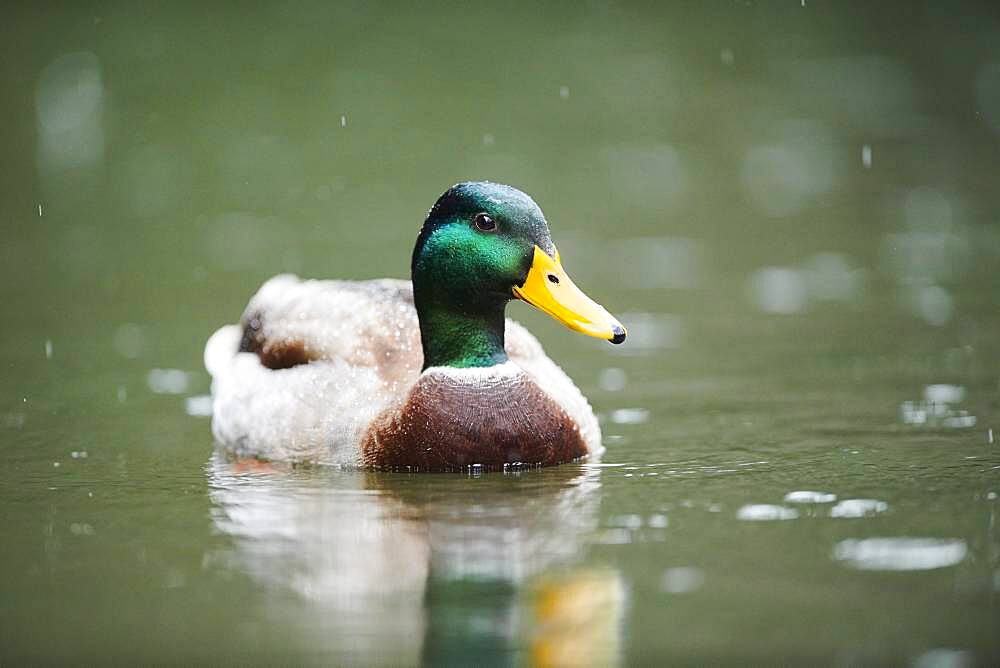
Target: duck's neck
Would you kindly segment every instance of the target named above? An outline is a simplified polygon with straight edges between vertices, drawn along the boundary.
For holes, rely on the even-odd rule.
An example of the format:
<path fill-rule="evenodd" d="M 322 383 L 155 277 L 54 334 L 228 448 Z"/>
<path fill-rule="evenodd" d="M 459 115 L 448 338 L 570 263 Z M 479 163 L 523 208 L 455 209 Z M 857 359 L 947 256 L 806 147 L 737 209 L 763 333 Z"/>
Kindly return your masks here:
<path fill-rule="evenodd" d="M 507 362 L 507 357 L 504 346 L 505 316 L 506 301 L 484 304 L 478 304 L 471 308 L 434 302 L 424 297 L 419 289 L 415 289 L 415 304 L 419 320 L 424 359 L 423 367 L 446 366 L 459 368 L 486 367 Z"/>

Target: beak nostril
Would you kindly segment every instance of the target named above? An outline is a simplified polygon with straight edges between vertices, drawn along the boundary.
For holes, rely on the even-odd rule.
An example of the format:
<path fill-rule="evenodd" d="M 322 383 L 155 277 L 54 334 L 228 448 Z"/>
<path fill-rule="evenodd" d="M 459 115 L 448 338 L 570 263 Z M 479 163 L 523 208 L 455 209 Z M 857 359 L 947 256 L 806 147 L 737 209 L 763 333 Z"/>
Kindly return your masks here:
<path fill-rule="evenodd" d="M 560 282 L 559 277 L 554 274 L 549 273 L 547 277 L 549 281 L 555 284 L 559 284 Z"/>

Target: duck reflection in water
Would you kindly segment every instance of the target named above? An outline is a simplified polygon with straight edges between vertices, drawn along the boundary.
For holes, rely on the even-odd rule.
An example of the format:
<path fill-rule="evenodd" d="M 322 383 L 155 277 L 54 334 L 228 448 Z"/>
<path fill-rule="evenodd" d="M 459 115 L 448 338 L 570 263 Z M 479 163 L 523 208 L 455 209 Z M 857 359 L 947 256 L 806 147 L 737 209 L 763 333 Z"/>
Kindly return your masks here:
<path fill-rule="evenodd" d="M 578 566 L 597 527 L 600 498 L 599 469 L 576 467 L 487 475 L 471 480 L 464 477 L 373 473 L 244 466 L 217 452 L 208 464 L 215 527 L 233 539 L 223 561 L 267 587 L 266 612 L 270 622 L 302 631 L 309 650 L 347 664 L 406 665 L 473 661 L 479 665 L 521 663 L 540 665 L 611 665 L 618 661 L 619 629 L 624 606 L 624 588 L 616 571 Z"/>

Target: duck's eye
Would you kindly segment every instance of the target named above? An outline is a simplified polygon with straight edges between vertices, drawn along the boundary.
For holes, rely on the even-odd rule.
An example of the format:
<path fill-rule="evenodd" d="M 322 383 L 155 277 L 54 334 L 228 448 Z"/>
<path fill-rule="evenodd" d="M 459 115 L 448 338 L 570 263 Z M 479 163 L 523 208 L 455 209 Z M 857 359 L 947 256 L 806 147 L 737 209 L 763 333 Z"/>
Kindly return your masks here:
<path fill-rule="evenodd" d="M 492 217 L 485 213 L 479 213 L 474 216 L 473 222 L 476 228 L 481 231 L 486 232 L 494 232 L 497 228 L 497 223 Z"/>

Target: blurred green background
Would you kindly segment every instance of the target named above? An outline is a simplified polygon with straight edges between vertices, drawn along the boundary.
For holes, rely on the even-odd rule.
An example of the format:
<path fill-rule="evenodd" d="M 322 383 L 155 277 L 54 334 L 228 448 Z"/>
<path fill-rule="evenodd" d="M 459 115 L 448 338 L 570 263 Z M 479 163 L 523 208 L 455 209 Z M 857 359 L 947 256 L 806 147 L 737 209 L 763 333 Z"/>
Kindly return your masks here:
<path fill-rule="evenodd" d="M 471 4 L 463 3 L 7 3 L 0 12 L 0 92 L 5 110 L 0 187 L 0 429 L 4 548 L 0 557 L 0 659 L 5 662 L 420 663 L 746 663 L 989 665 L 999 658 L 1000 543 L 994 523 L 1000 484 L 1000 187 L 1000 13 L 994 3 L 776 1 L 772 2 Z M 473 178 L 511 183 L 539 201 L 570 274 L 631 329 L 621 350 L 576 336 L 520 303 L 511 307 L 590 398 L 605 427 L 605 463 L 511 476 L 377 476 L 323 470 L 241 475 L 212 454 L 200 350 L 216 327 L 236 320 L 260 281 L 281 271 L 331 278 L 407 277 L 411 246 L 428 207 L 452 183 Z M 784 494 L 805 489 L 873 503 L 795 506 Z"/>

